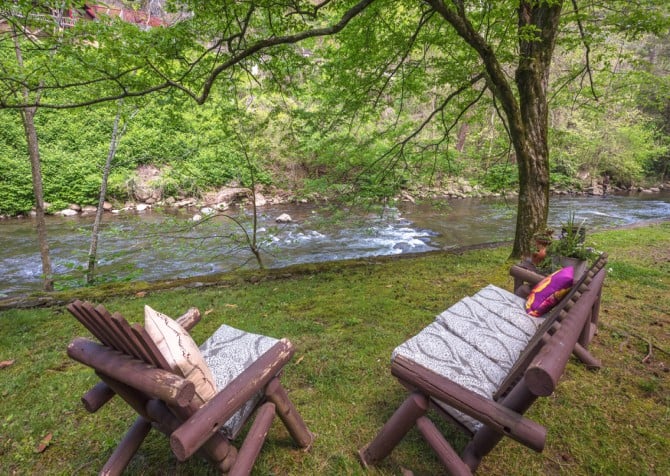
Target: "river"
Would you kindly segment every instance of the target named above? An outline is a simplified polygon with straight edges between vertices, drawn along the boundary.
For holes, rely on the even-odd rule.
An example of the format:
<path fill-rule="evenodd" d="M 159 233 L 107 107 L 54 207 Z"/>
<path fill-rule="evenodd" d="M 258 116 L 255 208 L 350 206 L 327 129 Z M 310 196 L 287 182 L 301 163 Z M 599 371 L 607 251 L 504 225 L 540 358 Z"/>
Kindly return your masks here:
<path fill-rule="evenodd" d="M 511 240 L 514 234 L 516 202 L 498 199 L 461 199 L 423 204 L 399 203 L 396 207 L 347 209 L 288 204 L 259 208 L 258 237 L 266 267 L 282 267 L 290 264 L 447 249 L 477 244 Z M 156 280 L 212 274 L 244 267 L 257 267 L 256 262 L 245 243 L 242 230 L 226 217 L 215 217 L 195 226 L 186 212 L 171 214 L 147 211 L 142 213 L 106 214 L 99 245 L 99 276 L 104 280 Z M 603 197 L 562 196 L 551 198 L 549 224 L 555 227 L 573 212 L 590 230 L 615 227 L 643 221 L 670 219 L 670 190 L 652 194 L 610 195 Z M 40 289 L 41 263 L 32 219 L 0 220 L 0 298 L 19 295 Z M 93 216 L 48 217 L 48 236 L 58 287 L 81 285 L 83 268 L 86 264 Z M 251 231 L 251 217 L 248 210 L 234 208 L 231 213 Z M 287 212 L 293 219 L 292 223 L 276 224 L 275 217 Z"/>

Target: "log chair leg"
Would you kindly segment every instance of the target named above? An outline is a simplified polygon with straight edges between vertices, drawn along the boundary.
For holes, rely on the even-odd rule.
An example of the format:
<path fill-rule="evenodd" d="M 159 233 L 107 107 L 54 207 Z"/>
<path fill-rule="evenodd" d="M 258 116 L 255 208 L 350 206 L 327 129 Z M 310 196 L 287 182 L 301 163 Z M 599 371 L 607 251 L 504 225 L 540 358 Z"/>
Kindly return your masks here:
<path fill-rule="evenodd" d="M 418 429 L 424 438 L 435 452 L 440 460 L 447 470 L 450 475 L 455 476 L 471 476 L 472 473 L 469 467 L 464 463 L 456 452 L 446 440 L 442 434 L 429 418 L 422 416 L 417 419 L 416 425 Z"/>
<path fill-rule="evenodd" d="M 117 394 L 104 382 L 99 382 L 85 394 L 80 398 L 86 410 L 90 413 L 94 413 Z"/>
<path fill-rule="evenodd" d="M 101 470 L 99 474 L 109 476 L 121 474 L 137 451 L 151 429 L 151 423 L 144 418 L 139 416 L 114 451 Z"/>
<path fill-rule="evenodd" d="M 287 393 L 281 384 L 278 378 L 274 377 L 266 387 L 265 393 L 268 400 L 275 404 L 277 413 L 282 420 L 293 439 L 299 446 L 308 450 L 311 446 L 314 440 L 315 436 L 307 427 L 299 412 L 298 412 L 289 398 Z"/>
<path fill-rule="evenodd" d="M 413 392 L 401 405 L 389 419 L 381 429 L 373 441 L 359 451 L 359 457 L 363 466 L 367 467 L 380 461 L 390 454 L 395 447 L 404 437 L 409 430 L 415 425 L 418 418 L 423 416 L 427 412 L 429 405 L 429 401 L 427 397 L 419 392 Z"/>
<path fill-rule="evenodd" d="M 224 474 L 228 472 L 233 465 L 237 456 L 237 449 L 231 444 L 229 440 L 219 433 L 215 433 L 201 448 L 202 455 L 212 462 Z M 169 437 L 181 424 L 181 420 L 174 415 L 164 402 L 153 399 L 146 404 L 146 412 L 154 423 L 155 427 Z M 174 409 L 183 416 L 184 409 Z"/>
<path fill-rule="evenodd" d="M 601 368 L 602 364 L 601 360 L 595 357 L 583 346 L 578 343 L 576 343 L 573 349 L 573 353 L 580 361 L 586 365 L 587 369 L 591 370 L 595 370 Z"/>
<path fill-rule="evenodd" d="M 474 435 L 461 454 L 461 459 L 471 470 L 474 473 L 483 459 L 498 443 L 502 439 L 504 435 L 495 431 L 490 427 L 483 425 Z M 526 412 L 538 397 L 530 392 L 527 387 L 523 378 L 514 387 L 506 397 L 498 402 L 522 415 Z M 535 451 L 542 451 L 541 447 Z"/>
<path fill-rule="evenodd" d="M 267 402 L 260 407 L 252 425 L 238 453 L 237 459 L 234 465 L 230 470 L 227 476 L 249 476 L 256 460 L 264 443 L 275 415 L 275 406 L 272 402 Z"/>

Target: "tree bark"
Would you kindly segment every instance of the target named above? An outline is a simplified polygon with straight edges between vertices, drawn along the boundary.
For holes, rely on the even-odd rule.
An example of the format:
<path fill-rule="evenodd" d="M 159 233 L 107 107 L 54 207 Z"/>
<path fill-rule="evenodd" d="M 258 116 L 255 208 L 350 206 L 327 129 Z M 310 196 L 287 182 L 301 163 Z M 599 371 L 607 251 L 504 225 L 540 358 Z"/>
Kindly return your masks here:
<path fill-rule="evenodd" d="M 53 277 L 46 226 L 41 165 L 39 150 L 38 138 L 34 123 L 35 107 L 30 107 L 21 111 L 21 116 L 24 127 L 31 166 L 33 190 L 35 198 L 36 220 L 36 225 L 42 266 L 43 284 L 44 291 L 53 291 L 54 287 Z"/>
<path fill-rule="evenodd" d="M 546 226 L 549 204 L 549 160 L 548 137 L 548 106 L 547 93 L 551 59 L 553 55 L 563 2 L 521 2 L 518 12 L 519 20 L 519 41 L 520 55 L 515 77 L 519 98 L 519 118 L 522 125 L 522 133 L 512 138 L 517 156 L 519 175 L 519 195 L 516 231 L 512 254 L 515 257 L 529 256 L 533 251 L 531 247 L 533 234 Z M 524 31 L 528 26 L 532 28 L 534 38 L 530 39 Z"/>

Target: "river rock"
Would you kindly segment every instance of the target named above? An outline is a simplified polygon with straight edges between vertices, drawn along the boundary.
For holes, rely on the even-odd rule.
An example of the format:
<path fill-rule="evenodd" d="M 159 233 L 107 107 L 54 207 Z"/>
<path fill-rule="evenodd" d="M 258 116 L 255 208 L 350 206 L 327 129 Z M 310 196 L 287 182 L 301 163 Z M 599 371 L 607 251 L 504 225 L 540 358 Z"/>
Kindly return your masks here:
<path fill-rule="evenodd" d="M 145 203 L 141 203 L 136 206 L 136 210 L 139 212 L 142 212 L 150 208 L 150 205 L 149 205 Z"/>
<path fill-rule="evenodd" d="M 78 211 L 71 209 L 67 208 L 69 209 L 60 210 L 62 211 L 56 213 L 59 215 L 64 216 L 73 216 L 78 215 Z"/>
<path fill-rule="evenodd" d="M 158 184 L 160 180 L 161 172 L 156 166 L 141 166 L 136 171 L 134 179 L 130 182 L 132 193 L 136 200 L 146 203 L 147 200 L 152 199 L 157 201 L 161 199 L 161 190 Z"/>
<path fill-rule="evenodd" d="M 103 204 L 103 210 L 108 212 L 113 210 L 113 206 L 110 202 L 104 201 Z"/>
<path fill-rule="evenodd" d="M 256 207 L 261 207 L 267 205 L 268 201 L 260 192 L 256 192 L 255 195 L 255 203 Z"/>
<path fill-rule="evenodd" d="M 274 220 L 278 223 L 290 223 L 293 221 L 291 217 L 291 216 L 286 213 L 284 213 L 280 215 Z"/>
<path fill-rule="evenodd" d="M 175 202 L 174 201 L 174 206 L 178 208 L 188 207 L 191 206 L 195 205 L 196 201 L 194 198 L 188 198 Z"/>
<path fill-rule="evenodd" d="M 82 208 L 80 205 L 76 204 L 70 204 L 68 207 L 68 209 L 73 210 L 76 212 L 80 212 Z"/>
<path fill-rule="evenodd" d="M 83 207 L 82 206 L 81 212 L 85 214 L 89 214 L 96 213 L 97 211 L 97 207 L 91 205 L 87 205 Z"/>
<path fill-rule="evenodd" d="M 214 192 L 207 193 L 203 198 L 204 203 L 209 206 L 225 204 L 227 206 L 233 203 L 248 197 L 250 193 L 250 189 L 239 187 L 226 187 Z"/>
<path fill-rule="evenodd" d="M 200 209 L 200 212 L 204 215 L 210 215 L 215 213 L 217 211 L 213 208 L 209 207 L 204 207 Z"/>

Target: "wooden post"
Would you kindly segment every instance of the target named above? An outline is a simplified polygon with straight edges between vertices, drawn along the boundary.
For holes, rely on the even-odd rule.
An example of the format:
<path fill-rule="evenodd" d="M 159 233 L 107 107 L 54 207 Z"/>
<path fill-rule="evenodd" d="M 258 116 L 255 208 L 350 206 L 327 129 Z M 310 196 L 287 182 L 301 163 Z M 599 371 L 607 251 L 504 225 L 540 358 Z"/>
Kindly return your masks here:
<path fill-rule="evenodd" d="M 448 472 L 452 476 L 471 476 L 472 474 L 469 467 L 463 462 L 459 456 L 447 441 L 436 426 L 426 416 L 422 416 L 417 419 L 416 425 L 418 429 L 426 441 L 433 449 L 443 465 L 447 468 Z"/>
<path fill-rule="evenodd" d="M 265 392 L 267 399 L 275 405 L 277 414 L 279 415 L 293 439 L 301 448 L 309 448 L 314 440 L 314 436 L 309 430 L 301 416 L 290 400 L 285 390 L 279 381 L 275 376 L 269 383 L 266 388 Z"/>
<path fill-rule="evenodd" d="M 81 398 L 82 403 L 87 411 L 91 413 L 95 413 L 98 410 L 112 398 L 114 397 L 115 393 L 108 385 L 103 382 L 99 382 L 85 394 Z"/>
<path fill-rule="evenodd" d="M 493 428 L 485 425 L 478 430 L 461 454 L 463 462 L 470 468 L 472 472 L 476 471 L 483 457 L 487 455 L 498 443 L 502 439 L 504 435 Z M 529 391 L 523 377 L 522 377 L 506 396 L 500 400 L 500 404 L 519 414 L 523 415 L 528 410 L 538 397 Z M 543 448 L 532 448 L 536 451 L 542 451 Z"/>
<path fill-rule="evenodd" d="M 261 406 L 257 412 L 255 419 L 238 453 L 237 460 L 227 476 L 248 476 L 250 473 L 263 445 L 275 415 L 275 404 L 268 402 Z"/>
<path fill-rule="evenodd" d="M 359 450 L 359 457 L 363 466 L 367 468 L 369 465 L 373 465 L 382 460 L 392 452 L 392 451 L 408 432 L 416 423 L 417 419 L 425 414 L 429 406 L 429 402 L 427 396 L 419 392 L 413 392 L 406 399 L 385 424 L 371 443 Z"/>
<path fill-rule="evenodd" d="M 137 451 L 151 429 L 151 423 L 142 417 L 138 417 L 128 432 L 123 439 L 118 445 L 108 460 L 99 473 L 100 475 L 111 476 L 121 475 L 123 471 Z"/>
<path fill-rule="evenodd" d="M 81 338 L 75 338 L 68 347 L 67 352 L 70 357 L 95 369 L 100 372 L 156 398 L 181 406 L 187 405 L 193 398 L 195 391 L 193 383 L 168 371 L 159 369 L 120 353 L 111 350 L 106 346 Z"/>
<path fill-rule="evenodd" d="M 430 370 L 400 355 L 395 357 L 391 369 L 393 375 L 434 398 L 445 403 L 487 425 L 499 432 L 537 451 L 541 451 L 544 446 L 546 438 L 546 429 L 537 423 L 492 400 L 475 393 L 465 388 L 449 379 Z"/>

